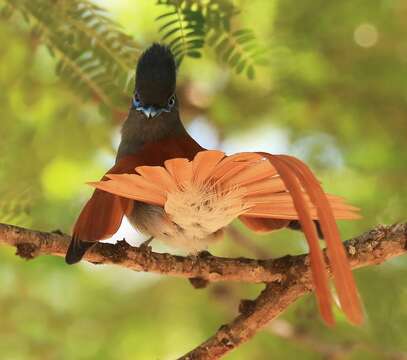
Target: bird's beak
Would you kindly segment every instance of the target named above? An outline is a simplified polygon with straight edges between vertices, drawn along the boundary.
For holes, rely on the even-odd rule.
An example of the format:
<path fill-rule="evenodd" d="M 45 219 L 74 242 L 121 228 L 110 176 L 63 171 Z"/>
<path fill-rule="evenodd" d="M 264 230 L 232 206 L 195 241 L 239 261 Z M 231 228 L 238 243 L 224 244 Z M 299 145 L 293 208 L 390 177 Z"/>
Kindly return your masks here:
<path fill-rule="evenodd" d="M 145 106 L 141 105 L 140 101 L 136 99 L 135 95 L 132 100 L 132 108 L 143 113 L 146 117 L 147 119 L 151 119 L 158 116 L 159 115 L 163 112 L 170 112 L 171 110 L 170 108 L 166 107 L 158 107 L 145 105 Z"/>
<path fill-rule="evenodd" d="M 153 106 L 148 106 L 150 107 L 144 107 L 140 109 L 145 115 L 148 118 L 153 118 L 159 115 L 162 111 L 162 110 L 157 108 Z"/>

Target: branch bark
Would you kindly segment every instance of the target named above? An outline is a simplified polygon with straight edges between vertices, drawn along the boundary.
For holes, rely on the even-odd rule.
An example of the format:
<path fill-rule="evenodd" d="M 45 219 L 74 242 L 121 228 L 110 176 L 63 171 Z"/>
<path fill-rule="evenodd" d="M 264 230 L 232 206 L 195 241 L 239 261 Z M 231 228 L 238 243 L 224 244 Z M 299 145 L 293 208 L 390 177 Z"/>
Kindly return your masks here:
<path fill-rule="evenodd" d="M 284 275 L 281 260 L 259 260 L 244 258 L 233 259 L 213 256 L 208 253 L 204 253 L 199 256 L 189 256 L 185 257 L 163 253 L 152 252 L 150 247 L 132 247 L 124 241 L 120 241 L 116 244 L 98 243 L 85 254 L 84 259 L 95 264 L 116 264 L 137 271 L 150 272 L 187 278 L 200 278 L 211 282 L 220 281 L 235 281 L 256 283 L 280 281 Z M 32 259 L 40 255 L 51 255 L 64 257 L 70 241 L 70 237 L 57 231 L 50 233 L 32 230 L 5 224 L 0 224 L 0 243 L 11 245 L 17 247 L 17 255 L 27 259 Z"/>
<path fill-rule="evenodd" d="M 95 264 L 115 264 L 137 271 L 146 271 L 188 278 L 199 278 L 209 281 L 236 281 L 258 283 L 266 282 L 266 287 L 255 300 L 242 300 L 240 308 L 240 315 L 226 325 L 221 326 L 215 334 L 195 349 L 180 358 L 185 360 L 204 359 L 218 359 L 252 337 L 262 328 L 275 318 L 300 297 L 313 289 L 309 259 L 307 254 L 292 256 L 287 256 L 277 259 L 258 260 L 244 258 L 232 259 L 212 256 L 208 253 L 197 257 L 185 257 L 153 252 L 147 247 L 132 247 L 122 240 L 116 244 L 98 243 L 85 255 L 85 259 Z M 353 269 L 365 266 L 378 264 L 407 252 L 407 223 L 388 226 L 380 226 L 344 243 L 349 258 L 350 264 Z M 0 243 L 11 245 L 17 247 L 17 255 L 29 260 L 41 255 L 64 256 L 71 238 L 59 232 L 42 232 L 0 223 Z"/>
<path fill-rule="evenodd" d="M 241 314 L 228 324 L 221 326 L 215 334 L 202 344 L 187 354 L 183 356 L 178 360 L 213 359 L 218 359 L 252 337 L 272 320 L 282 313 L 286 308 L 300 297 L 313 289 L 311 274 L 307 256 L 301 255 L 299 256 L 288 256 L 284 258 L 287 263 L 287 277 L 281 282 L 268 283 L 260 295 L 253 301 L 242 301 L 239 309 Z M 352 269 L 379 264 L 390 258 L 398 256 L 407 252 L 407 223 L 388 226 L 380 226 L 353 239 L 346 241 L 345 245 Z"/>

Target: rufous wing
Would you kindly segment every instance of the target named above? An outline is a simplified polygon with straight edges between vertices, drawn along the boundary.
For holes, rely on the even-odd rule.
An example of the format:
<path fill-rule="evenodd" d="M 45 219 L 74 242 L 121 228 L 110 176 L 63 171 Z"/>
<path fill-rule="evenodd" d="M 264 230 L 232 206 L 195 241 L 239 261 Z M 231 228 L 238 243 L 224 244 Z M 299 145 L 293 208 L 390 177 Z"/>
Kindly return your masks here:
<path fill-rule="evenodd" d="M 100 190 L 96 189 L 91 197 L 85 205 L 75 223 L 72 234 L 72 239 L 67 252 L 65 259 L 68 264 L 73 264 L 80 261 L 86 251 L 96 242 L 110 237 L 116 233 L 120 226 L 124 215 L 130 213 L 132 209 L 132 202 L 128 199 Z M 134 168 L 139 165 L 141 160 L 138 156 L 129 156 L 118 161 L 116 165 L 108 171 L 102 180 L 106 180 L 109 174 L 128 173 L 134 172 Z"/>
<path fill-rule="evenodd" d="M 156 193 L 157 187 L 153 186 L 156 182 L 165 184 L 164 190 L 174 185 L 170 176 L 166 176 L 163 170 L 154 169 L 154 167 L 161 167 L 167 159 L 180 158 L 193 159 L 197 152 L 205 150 L 186 133 L 181 135 L 146 144 L 137 154 L 124 157 L 118 160 L 115 166 L 108 171 L 99 184 L 101 189 L 97 188 L 82 210 L 73 228 L 72 239 L 65 258 L 67 263 L 72 264 L 80 261 L 86 251 L 98 241 L 111 237 L 116 233 L 120 226 L 124 216 L 130 214 L 133 208 L 133 198 L 126 193 L 117 192 L 117 187 L 126 189 L 135 188 L 140 185 L 148 194 L 155 194 L 150 202 L 157 204 L 162 204 L 162 193 Z M 108 183 L 116 184 L 116 191 L 109 192 L 103 187 Z M 145 177 L 131 178 L 127 174 L 135 174 L 136 166 Z M 149 202 L 147 198 L 138 200 Z M 119 179 L 118 185 L 113 179 Z M 123 173 L 123 178 L 116 176 Z M 148 168 L 142 168 L 148 164 Z"/>
<path fill-rule="evenodd" d="M 75 224 L 72 236 L 72 240 L 68 249 L 65 259 L 68 264 L 73 264 L 77 262 L 82 258 L 84 254 L 96 241 L 108 238 L 114 235 L 119 228 L 125 213 L 131 211 L 131 202 L 127 199 L 96 189 L 92 196 L 82 210 Z"/>

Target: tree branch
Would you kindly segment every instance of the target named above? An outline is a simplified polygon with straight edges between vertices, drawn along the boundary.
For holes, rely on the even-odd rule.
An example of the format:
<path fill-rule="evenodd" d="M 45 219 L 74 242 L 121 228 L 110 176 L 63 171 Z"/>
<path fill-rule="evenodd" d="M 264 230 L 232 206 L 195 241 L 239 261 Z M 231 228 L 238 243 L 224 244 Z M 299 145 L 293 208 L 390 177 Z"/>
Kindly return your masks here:
<path fill-rule="evenodd" d="M 301 255 L 299 256 L 289 256 L 285 257 L 287 264 L 287 277 L 281 282 L 268 283 L 260 295 L 253 301 L 245 300 L 241 302 L 240 310 L 241 314 L 228 324 L 220 327 L 217 333 L 192 351 L 178 359 L 180 360 L 211 359 L 218 359 L 251 338 L 262 328 L 279 315 L 301 296 L 311 291 L 313 287 L 310 269 L 307 256 Z M 345 242 L 350 264 L 353 269 L 371 265 L 379 264 L 390 258 L 398 256 L 407 252 L 407 223 L 388 226 L 380 226 L 357 237 Z"/>
<path fill-rule="evenodd" d="M 276 281 L 280 281 L 283 276 L 281 260 L 259 260 L 243 258 L 233 259 L 213 256 L 208 253 L 204 253 L 200 256 L 189 256 L 185 257 L 162 253 L 152 252 L 150 247 L 132 247 L 124 241 L 120 241 L 116 244 L 98 243 L 85 254 L 84 259 L 95 264 L 116 264 L 137 271 L 151 272 L 187 278 L 201 278 L 212 282 L 219 281 L 235 281 L 257 283 Z M 32 259 L 40 255 L 65 256 L 70 241 L 70 237 L 58 231 L 49 233 L 37 231 L 0 223 L 0 243 L 11 245 L 17 247 L 17 255 L 27 259 Z"/>
<path fill-rule="evenodd" d="M 313 287 L 308 255 L 286 256 L 278 259 L 258 260 L 244 258 L 232 259 L 212 256 L 208 253 L 197 257 L 185 257 L 153 252 L 147 247 L 132 247 L 122 240 L 116 244 L 98 243 L 85 255 L 85 259 L 96 264 L 115 264 L 137 271 L 146 271 L 188 278 L 199 278 L 210 281 L 237 281 L 257 283 L 267 283 L 266 287 L 255 300 L 242 300 L 240 308 L 240 315 L 228 324 L 223 326 L 210 338 L 191 352 L 180 358 L 185 360 L 200 359 L 218 359 L 252 337 L 262 328 L 304 294 L 312 291 Z M 352 269 L 381 263 L 390 258 L 398 256 L 407 252 L 407 223 L 388 226 L 380 226 L 344 243 Z M 0 243 L 11 245 L 17 247 L 17 255 L 29 260 L 41 255 L 64 256 L 71 238 L 59 232 L 46 233 L 0 223 Z"/>

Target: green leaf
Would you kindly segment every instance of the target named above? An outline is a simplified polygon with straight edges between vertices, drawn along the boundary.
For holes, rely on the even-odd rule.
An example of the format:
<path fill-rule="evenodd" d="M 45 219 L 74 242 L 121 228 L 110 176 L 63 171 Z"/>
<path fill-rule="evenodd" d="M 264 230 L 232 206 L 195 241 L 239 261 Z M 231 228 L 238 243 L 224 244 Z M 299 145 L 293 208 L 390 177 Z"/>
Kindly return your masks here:
<path fill-rule="evenodd" d="M 255 77 L 255 70 L 253 65 L 249 65 L 246 72 L 247 76 L 250 80 L 253 80 Z"/>
<path fill-rule="evenodd" d="M 163 25 L 159 28 L 159 32 L 163 32 L 166 28 L 179 22 L 179 20 L 178 19 L 174 19 Z"/>
<path fill-rule="evenodd" d="M 242 59 L 244 60 L 241 60 L 238 64 L 235 69 L 237 74 L 243 73 L 242 72 L 244 69 L 246 65 L 246 60 Z"/>
<path fill-rule="evenodd" d="M 240 53 L 236 52 L 236 54 L 235 52 L 231 58 L 230 57 L 229 64 L 232 68 L 235 67 L 240 60 L 242 55 Z"/>
<path fill-rule="evenodd" d="M 179 28 L 174 28 L 172 29 L 166 33 L 165 34 L 161 39 L 163 42 L 174 34 L 178 32 L 179 30 Z"/>
<path fill-rule="evenodd" d="M 189 51 L 186 53 L 189 57 L 196 58 L 201 58 L 202 56 L 202 54 L 198 51 Z"/>
<path fill-rule="evenodd" d="M 156 18 L 155 20 L 157 21 L 173 15 L 177 15 L 177 11 L 173 11 L 171 12 L 165 13 L 157 17 Z"/>

